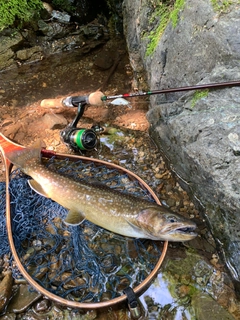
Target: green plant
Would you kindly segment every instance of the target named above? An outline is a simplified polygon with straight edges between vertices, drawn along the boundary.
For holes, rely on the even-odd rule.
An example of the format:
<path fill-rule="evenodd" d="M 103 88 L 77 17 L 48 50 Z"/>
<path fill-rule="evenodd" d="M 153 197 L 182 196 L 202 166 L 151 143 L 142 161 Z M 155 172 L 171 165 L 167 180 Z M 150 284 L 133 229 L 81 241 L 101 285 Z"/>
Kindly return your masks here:
<path fill-rule="evenodd" d="M 147 56 L 151 55 L 155 50 L 158 43 L 169 21 L 171 21 L 172 24 L 174 28 L 175 28 L 178 22 L 179 15 L 179 11 L 184 7 L 185 1 L 186 0 L 176 0 L 174 4 L 175 5 L 172 5 L 172 1 L 161 2 L 155 10 L 155 11 L 150 21 L 154 21 L 156 17 L 159 17 L 159 24 L 155 30 L 151 31 L 149 35 L 148 34 L 149 41 L 150 39 L 148 46 L 147 45 L 146 56 Z"/>
<path fill-rule="evenodd" d="M 156 30 L 151 31 L 148 37 L 149 41 L 150 39 L 148 46 L 147 45 L 146 56 L 152 55 L 151 54 L 154 52 L 159 40 L 165 29 L 169 20 L 170 13 L 169 11 L 169 7 L 164 5 L 162 5 L 157 12 L 160 18 L 160 22 Z"/>
<path fill-rule="evenodd" d="M 215 12 L 216 11 L 226 12 L 228 8 L 233 2 L 234 1 L 222 0 L 211 0 L 211 3 Z"/>
<path fill-rule="evenodd" d="M 208 96 L 209 90 L 210 89 L 204 89 L 206 90 L 197 91 L 195 92 L 191 101 L 191 108 L 195 108 L 194 107 L 199 100 Z"/>
<path fill-rule="evenodd" d="M 170 19 L 172 23 L 173 27 L 177 27 L 176 26 L 178 22 L 179 12 L 184 6 L 185 2 L 185 0 L 176 0 L 173 11 L 171 11 L 170 15 Z"/>
<path fill-rule="evenodd" d="M 0 0 L 0 31 L 9 26 L 12 26 L 16 21 L 18 26 L 21 26 L 23 22 L 27 22 L 31 20 L 33 18 L 34 14 L 38 12 L 43 8 L 42 1 L 38 0 Z"/>

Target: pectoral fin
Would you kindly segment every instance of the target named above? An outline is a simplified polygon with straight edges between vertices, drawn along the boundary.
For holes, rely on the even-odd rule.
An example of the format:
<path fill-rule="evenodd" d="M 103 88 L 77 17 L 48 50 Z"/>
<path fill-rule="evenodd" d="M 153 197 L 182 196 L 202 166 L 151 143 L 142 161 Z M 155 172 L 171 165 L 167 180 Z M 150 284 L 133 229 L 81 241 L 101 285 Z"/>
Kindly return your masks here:
<path fill-rule="evenodd" d="M 85 219 L 85 217 L 82 213 L 75 211 L 70 210 L 68 213 L 67 217 L 65 218 L 64 222 L 69 225 L 78 225 L 82 223 Z"/>
<path fill-rule="evenodd" d="M 28 180 L 28 183 L 31 188 L 32 189 L 37 193 L 45 197 L 49 198 L 49 197 L 43 189 L 41 185 L 39 183 L 32 179 L 33 180 Z"/>

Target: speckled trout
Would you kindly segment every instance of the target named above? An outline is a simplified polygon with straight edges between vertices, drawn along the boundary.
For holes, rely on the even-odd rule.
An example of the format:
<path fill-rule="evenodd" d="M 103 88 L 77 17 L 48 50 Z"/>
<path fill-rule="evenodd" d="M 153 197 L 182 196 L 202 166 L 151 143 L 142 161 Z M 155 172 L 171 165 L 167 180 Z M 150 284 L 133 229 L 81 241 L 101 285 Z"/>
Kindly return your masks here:
<path fill-rule="evenodd" d="M 40 195 L 50 198 L 69 210 L 65 222 L 72 225 L 77 225 L 86 219 L 101 227 L 124 236 L 157 240 L 182 241 L 192 240 L 197 234 L 194 231 L 196 227 L 195 223 L 178 214 L 172 212 L 158 204 L 113 190 L 107 186 L 76 181 L 52 171 L 42 164 L 40 157 L 41 150 L 38 148 L 27 148 L 13 143 L 0 133 L 0 149 L 3 155 L 11 162 L 32 178 L 28 182 L 31 188 Z"/>

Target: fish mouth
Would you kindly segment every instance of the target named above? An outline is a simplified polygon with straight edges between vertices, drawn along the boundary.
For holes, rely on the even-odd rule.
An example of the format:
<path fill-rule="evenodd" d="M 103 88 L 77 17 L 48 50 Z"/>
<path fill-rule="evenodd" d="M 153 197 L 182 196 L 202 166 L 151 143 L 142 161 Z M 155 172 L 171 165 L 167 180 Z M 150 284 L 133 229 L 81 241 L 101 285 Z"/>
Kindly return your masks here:
<path fill-rule="evenodd" d="M 194 224 L 185 224 L 181 223 L 183 224 L 178 224 L 173 227 L 174 226 L 168 226 L 168 230 L 165 229 L 164 232 L 162 232 L 161 236 L 162 240 L 166 240 L 176 242 L 182 242 L 191 240 L 197 236 L 198 235 L 195 231 L 195 229 L 198 227 Z"/>
<path fill-rule="evenodd" d="M 193 237 L 197 236 L 197 233 L 195 232 L 196 226 L 183 226 L 185 227 L 180 227 L 175 229 L 173 232 L 179 234 Z"/>
<path fill-rule="evenodd" d="M 191 240 L 197 236 L 198 235 L 195 231 L 195 229 L 198 227 L 195 225 L 191 225 L 193 224 L 188 225 L 184 224 L 186 225 L 181 224 L 183 225 L 172 227 L 170 228 L 168 225 L 168 230 L 162 230 L 162 232 L 156 236 L 157 235 L 153 236 L 152 234 L 148 234 L 149 238 L 153 240 L 158 240 L 178 242 L 182 242 Z"/>

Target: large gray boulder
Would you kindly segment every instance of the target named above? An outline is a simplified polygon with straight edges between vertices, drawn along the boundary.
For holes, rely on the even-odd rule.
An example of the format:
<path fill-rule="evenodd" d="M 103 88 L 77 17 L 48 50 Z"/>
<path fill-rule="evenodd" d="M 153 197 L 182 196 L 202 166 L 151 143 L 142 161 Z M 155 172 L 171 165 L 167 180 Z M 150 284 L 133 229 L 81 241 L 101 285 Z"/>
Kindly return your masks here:
<path fill-rule="evenodd" d="M 176 93 L 152 96 L 148 116 L 151 126 L 151 132 L 160 148 L 177 174 L 205 208 L 205 215 L 215 239 L 219 245 L 226 260 L 226 264 L 238 284 L 240 284 L 240 146 L 240 86 L 218 90 L 213 90 L 199 94 L 194 92 Z M 240 80 L 240 8 L 237 0 L 223 3 L 213 7 L 213 1 L 207 0 L 186 0 L 178 15 L 176 26 L 169 20 L 164 33 L 160 36 L 155 49 L 152 54 L 146 56 L 150 32 L 155 30 L 161 21 L 161 15 L 155 15 L 160 6 L 152 0 L 124 0 L 124 27 L 132 66 L 136 74 L 136 78 L 139 84 L 143 73 L 147 74 L 148 85 L 152 90 L 214 82 L 222 82 L 232 80 Z"/>

